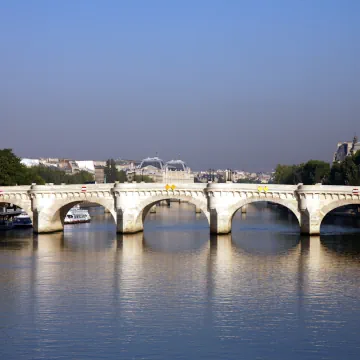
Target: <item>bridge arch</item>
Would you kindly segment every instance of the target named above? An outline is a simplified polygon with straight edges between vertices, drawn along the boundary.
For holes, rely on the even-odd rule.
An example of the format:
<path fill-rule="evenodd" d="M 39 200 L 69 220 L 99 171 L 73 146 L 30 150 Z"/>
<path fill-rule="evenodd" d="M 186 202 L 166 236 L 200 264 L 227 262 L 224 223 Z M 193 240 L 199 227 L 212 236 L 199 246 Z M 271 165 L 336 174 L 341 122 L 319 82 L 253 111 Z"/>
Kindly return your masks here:
<path fill-rule="evenodd" d="M 33 213 L 31 205 L 32 204 L 28 201 L 24 201 L 21 199 L 14 199 L 10 198 L 8 199 L 1 199 L 0 202 L 0 207 L 3 205 L 8 204 L 12 204 L 24 210 L 30 218 L 33 223 Z"/>
<path fill-rule="evenodd" d="M 201 209 L 202 212 L 205 216 L 210 225 L 210 215 L 208 210 L 206 198 L 202 201 L 191 196 L 177 195 L 159 195 L 157 196 L 153 196 L 141 202 L 137 206 L 138 213 L 137 211 L 135 222 L 143 228 L 143 223 L 146 216 L 150 210 L 152 206 L 161 201 L 168 200 L 175 200 L 186 201 Z"/>
<path fill-rule="evenodd" d="M 288 200 L 279 198 L 255 198 L 251 197 L 249 198 L 243 199 L 238 202 L 230 207 L 229 210 L 229 228 L 231 228 L 231 225 L 233 218 L 238 210 L 244 206 L 253 203 L 260 202 L 264 202 L 277 204 L 282 206 L 286 208 L 292 212 L 295 216 L 298 222 L 298 223 L 300 227 L 301 221 L 301 215 L 299 210 L 297 207 L 296 203 L 293 203 Z"/>
<path fill-rule="evenodd" d="M 360 200 L 358 199 L 344 199 L 342 200 L 337 200 L 326 205 L 321 208 L 319 212 L 319 223 L 320 227 L 325 217 L 332 211 L 338 208 L 351 205 L 356 205 L 360 206 Z"/>
<path fill-rule="evenodd" d="M 61 229 L 58 230 L 63 229 L 65 217 L 69 210 L 75 206 L 82 203 L 87 202 L 86 200 L 77 200 L 73 199 L 68 199 L 58 202 L 49 209 L 47 209 L 46 219 L 51 223 L 56 223 L 60 225 L 61 223 Z M 116 224 L 116 213 L 113 207 L 109 203 L 108 199 L 96 198 L 91 198 L 91 202 L 102 206 L 108 210 L 111 214 L 115 224 Z"/>

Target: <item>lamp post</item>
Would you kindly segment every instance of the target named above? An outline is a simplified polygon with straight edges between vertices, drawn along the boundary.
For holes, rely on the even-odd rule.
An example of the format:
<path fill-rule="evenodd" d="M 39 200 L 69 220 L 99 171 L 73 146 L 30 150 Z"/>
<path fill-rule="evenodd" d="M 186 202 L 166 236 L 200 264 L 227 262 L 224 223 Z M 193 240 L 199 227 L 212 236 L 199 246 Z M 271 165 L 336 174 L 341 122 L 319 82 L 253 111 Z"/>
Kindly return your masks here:
<path fill-rule="evenodd" d="M 142 168 L 141 171 L 141 179 L 142 183 L 144 180 L 143 176 L 144 170 L 144 168 Z"/>

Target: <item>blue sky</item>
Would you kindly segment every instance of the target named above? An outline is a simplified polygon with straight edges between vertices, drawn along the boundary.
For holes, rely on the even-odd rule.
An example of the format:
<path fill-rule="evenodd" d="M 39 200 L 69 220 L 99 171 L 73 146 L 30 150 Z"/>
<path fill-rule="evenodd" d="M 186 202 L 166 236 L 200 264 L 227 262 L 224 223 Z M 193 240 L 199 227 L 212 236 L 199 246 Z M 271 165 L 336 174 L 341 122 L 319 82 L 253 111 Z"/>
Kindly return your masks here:
<path fill-rule="evenodd" d="M 359 135 L 360 103 L 360 2 L 356 0 L 319 0 L 177 1 L 99 1 L 4 1 L 0 1 L 0 101 L 1 147 L 11 147 L 21 157 L 53 156 L 83 159 L 105 159 L 110 157 L 141 158 L 158 154 L 166 160 L 180 156 L 194 168 L 242 168 L 252 170 L 269 170 L 279 163 L 298 163 L 312 158 L 330 161 L 338 141 L 351 140 L 356 131 Z"/>

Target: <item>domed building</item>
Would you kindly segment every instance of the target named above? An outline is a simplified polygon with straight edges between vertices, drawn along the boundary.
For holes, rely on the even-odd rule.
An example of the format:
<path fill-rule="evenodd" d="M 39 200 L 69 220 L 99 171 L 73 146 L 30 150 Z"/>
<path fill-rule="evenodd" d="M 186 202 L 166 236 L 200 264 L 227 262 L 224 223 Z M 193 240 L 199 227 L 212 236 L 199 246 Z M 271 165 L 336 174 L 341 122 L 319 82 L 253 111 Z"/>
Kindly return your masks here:
<path fill-rule="evenodd" d="M 150 157 L 143 159 L 140 164 L 137 168 L 140 176 L 140 174 L 142 174 L 147 176 L 151 178 L 155 182 L 162 182 L 164 169 L 165 168 L 165 164 L 163 160 L 157 157 Z"/>
<path fill-rule="evenodd" d="M 194 183 L 194 176 L 189 168 L 184 161 L 180 160 L 171 160 L 166 163 L 161 159 L 157 157 L 148 157 L 150 158 L 143 159 L 138 167 L 139 175 L 142 174 L 148 176 L 152 178 L 154 182 L 163 183 Z"/>
<path fill-rule="evenodd" d="M 165 169 L 167 169 L 169 171 L 187 171 L 188 168 L 185 162 L 181 160 L 169 160 L 165 165 Z"/>
<path fill-rule="evenodd" d="M 191 171 L 191 169 L 187 166 L 185 162 L 181 160 L 169 160 L 165 165 L 165 169 L 163 182 L 168 183 L 193 183 L 194 181 L 194 176 Z"/>
<path fill-rule="evenodd" d="M 149 158 L 151 157 L 144 159 L 143 159 L 139 167 L 141 169 L 145 169 L 145 168 L 149 169 L 152 168 L 155 170 L 163 170 L 165 165 L 163 160 L 157 157 Z"/>

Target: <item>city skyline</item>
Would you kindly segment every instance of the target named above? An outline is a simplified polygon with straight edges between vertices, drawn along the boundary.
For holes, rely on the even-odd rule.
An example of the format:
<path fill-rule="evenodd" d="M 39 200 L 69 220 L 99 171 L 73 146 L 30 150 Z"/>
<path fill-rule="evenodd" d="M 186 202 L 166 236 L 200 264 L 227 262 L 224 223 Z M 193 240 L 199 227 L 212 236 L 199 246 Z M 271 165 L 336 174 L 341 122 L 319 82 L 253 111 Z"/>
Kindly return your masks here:
<path fill-rule="evenodd" d="M 0 40 L 3 56 L 0 60 L 0 115 L 2 130 L 2 148 L 12 148 L 18 156 L 33 158 L 44 156 L 83 159 L 105 159 L 118 156 L 137 159 L 156 155 L 168 159 L 180 156 L 195 170 L 213 168 L 235 168 L 253 171 L 269 171 L 279 164 L 294 164 L 316 159 L 331 162 L 338 141 L 352 141 L 360 114 L 359 96 L 360 92 L 358 59 L 360 54 L 360 4 L 356 1 L 317 1 L 316 6 L 309 2 L 278 1 L 229 1 L 225 4 L 217 1 L 129 2 L 62 2 L 49 4 L 38 2 L 4 2 L 0 14 Z"/>

